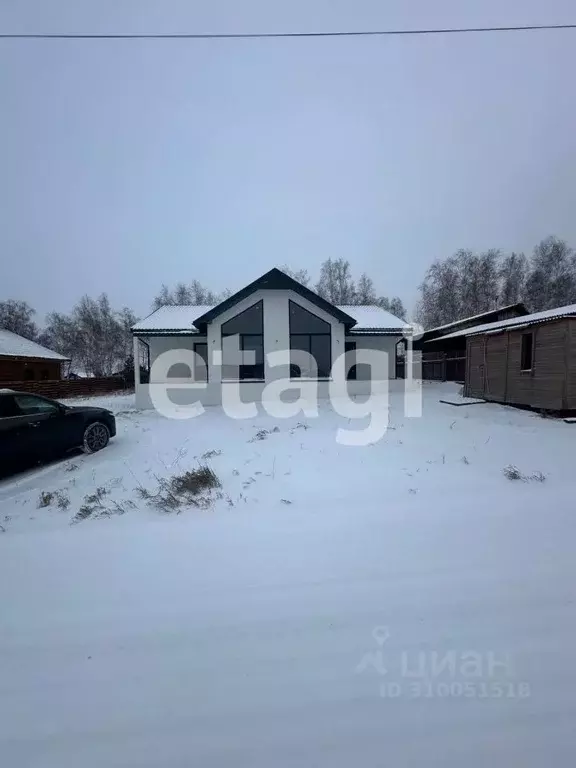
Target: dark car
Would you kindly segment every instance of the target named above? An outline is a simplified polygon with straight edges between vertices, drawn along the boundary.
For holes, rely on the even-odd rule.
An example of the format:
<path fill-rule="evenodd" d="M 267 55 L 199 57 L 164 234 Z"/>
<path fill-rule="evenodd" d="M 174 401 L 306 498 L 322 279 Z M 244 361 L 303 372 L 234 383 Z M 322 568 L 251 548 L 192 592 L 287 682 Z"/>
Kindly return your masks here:
<path fill-rule="evenodd" d="M 62 455 L 68 450 L 80 447 L 88 454 L 102 449 L 116 433 L 115 417 L 111 411 L 102 408 L 83 406 L 67 406 L 45 397 L 28 393 L 0 389 L 0 476 L 20 466 L 32 464 Z"/>

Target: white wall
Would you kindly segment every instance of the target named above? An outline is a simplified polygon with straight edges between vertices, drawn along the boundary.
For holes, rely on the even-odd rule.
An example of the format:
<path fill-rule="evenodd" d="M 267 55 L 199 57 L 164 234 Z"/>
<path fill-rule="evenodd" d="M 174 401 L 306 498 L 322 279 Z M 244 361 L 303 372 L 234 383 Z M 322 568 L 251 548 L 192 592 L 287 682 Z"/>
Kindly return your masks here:
<path fill-rule="evenodd" d="M 289 350 L 289 300 L 296 302 L 331 325 L 331 339 L 332 365 L 345 351 L 345 330 L 344 325 L 323 310 L 294 292 L 286 290 L 261 290 L 252 294 L 223 313 L 208 325 L 206 337 L 182 335 L 158 337 L 142 337 L 150 345 L 150 359 L 151 365 L 161 353 L 174 349 L 185 349 L 192 350 L 195 343 L 207 343 L 209 364 L 209 382 L 182 389 L 171 389 L 170 398 L 174 403 L 185 406 L 200 400 L 205 406 L 222 403 L 222 388 L 228 385 L 222 381 L 221 359 L 217 359 L 222 350 L 221 325 L 259 301 L 263 301 L 265 370 L 265 382 L 289 378 L 289 365 L 270 366 L 267 354 L 278 351 Z M 400 337 L 385 337 L 367 336 L 346 338 L 356 343 L 357 348 L 378 349 L 387 352 L 389 356 L 388 365 L 372 373 L 372 383 L 395 377 L 395 345 Z M 370 378 L 368 370 L 359 369 L 364 378 L 357 381 L 345 382 L 343 361 L 339 361 L 339 365 L 333 369 L 333 379 L 350 394 L 368 394 L 370 390 Z M 256 402 L 261 399 L 265 386 L 264 382 L 240 382 L 240 397 L 246 402 Z M 149 386 L 136 382 L 136 403 L 138 407 L 152 408 Z M 319 382 L 316 389 L 318 398 L 328 397 L 328 382 Z M 150 384 L 156 383 L 152 375 Z M 193 378 L 185 382 L 188 386 Z"/>
<path fill-rule="evenodd" d="M 265 387 L 271 382 L 244 382 L 236 383 L 228 382 L 218 383 L 211 382 L 188 385 L 186 389 L 171 387 L 169 393 L 170 403 L 185 408 L 200 402 L 203 406 L 211 406 L 222 405 L 223 399 L 228 403 L 233 403 L 238 391 L 242 403 L 253 403 L 260 404 L 266 400 Z M 365 381 L 358 380 L 343 382 L 335 388 L 335 397 L 367 396 L 371 394 L 383 394 L 390 388 L 394 391 L 396 386 L 405 387 L 407 383 L 403 380 L 391 381 Z M 154 408 L 151 390 L 155 384 L 141 384 L 136 387 L 135 401 L 137 408 L 148 409 Z M 310 402 L 327 399 L 330 395 L 334 383 L 326 381 L 307 382 L 307 386 L 313 386 L 314 397 L 308 398 Z M 302 397 L 296 380 L 293 390 L 282 395 L 282 400 L 287 403 Z"/>

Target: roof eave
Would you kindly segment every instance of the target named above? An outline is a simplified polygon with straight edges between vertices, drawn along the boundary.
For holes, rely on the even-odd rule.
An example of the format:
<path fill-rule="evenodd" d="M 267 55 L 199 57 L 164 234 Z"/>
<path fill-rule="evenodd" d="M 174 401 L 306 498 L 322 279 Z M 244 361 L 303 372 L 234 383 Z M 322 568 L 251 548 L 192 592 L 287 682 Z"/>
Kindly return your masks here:
<path fill-rule="evenodd" d="M 0 358 L 4 359 L 19 360 L 47 361 L 58 362 L 68 362 L 72 359 L 62 356 L 56 357 L 50 356 L 18 354 L 14 354 L 0 353 Z"/>
<path fill-rule="evenodd" d="M 149 336 L 195 336 L 202 335 L 199 330 L 195 329 L 133 329 L 131 331 L 133 336 L 140 336 L 144 335 Z"/>
<path fill-rule="evenodd" d="M 348 335 L 357 336 L 365 335 L 366 336 L 387 336 L 394 335 L 401 336 L 405 335 L 407 329 L 401 328 L 393 328 L 371 329 L 353 329 L 348 331 Z"/>

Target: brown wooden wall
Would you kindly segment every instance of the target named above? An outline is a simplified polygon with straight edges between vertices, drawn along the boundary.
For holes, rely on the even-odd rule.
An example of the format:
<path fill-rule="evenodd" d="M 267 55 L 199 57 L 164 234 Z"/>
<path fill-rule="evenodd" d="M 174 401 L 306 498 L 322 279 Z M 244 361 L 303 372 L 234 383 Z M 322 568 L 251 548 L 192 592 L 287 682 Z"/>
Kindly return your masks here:
<path fill-rule="evenodd" d="M 57 360 L 23 358 L 0 356 L 0 382 L 11 381 L 32 380 L 36 381 L 47 380 L 61 380 L 61 362 Z"/>
<path fill-rule="evenodd" d="M 565 318 L 557 321 L 530 326 L 529 328 L 468 338 L 465 393 L 471 397 L 480 397 L 495 401 L 553 410 L 576 410 L 576 318 Z M 533 366 L 531 371 L 521 371 L 521 354 L 522 334 L 533 332 Z"/>
<path fill-rule="evenodd" d="M 571 409 L 576 409 L 576 317 L 573 317 L 568 320 L 568 374 L 566 382 L 566 392 L 567 408 Z"/>

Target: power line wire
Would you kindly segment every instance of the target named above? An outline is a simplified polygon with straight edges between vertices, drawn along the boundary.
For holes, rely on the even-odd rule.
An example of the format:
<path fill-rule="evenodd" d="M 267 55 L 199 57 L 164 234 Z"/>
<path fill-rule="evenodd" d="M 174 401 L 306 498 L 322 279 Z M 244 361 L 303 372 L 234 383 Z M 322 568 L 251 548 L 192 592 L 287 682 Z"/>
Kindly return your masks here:
<path fill-rule="evenodd" d="M 234 33 L 0 33 L 0 39 L 189 39 L 193 40 L 208 39 L 246 39 L 299 38 L 356 37 L 404 36 L 475 33 L 535 31 L 546 30 L 569 30 L 576 29 L 576 24 L 559 24 L 557 25 L 535 25 L 513 26 L 422 29 L 398 29 L 373 31 L 307 32 Z"/>

